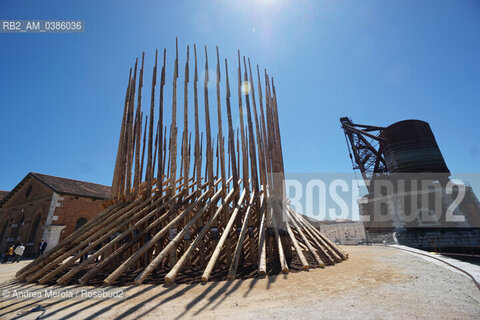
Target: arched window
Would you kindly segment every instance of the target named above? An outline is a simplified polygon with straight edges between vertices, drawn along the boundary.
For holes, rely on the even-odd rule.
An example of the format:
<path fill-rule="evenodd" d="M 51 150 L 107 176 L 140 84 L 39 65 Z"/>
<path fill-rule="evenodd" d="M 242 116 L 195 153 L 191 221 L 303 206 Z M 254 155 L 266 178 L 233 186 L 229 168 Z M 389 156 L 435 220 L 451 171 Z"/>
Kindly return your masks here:
<path fill-rule="evenodd" d="M 83 218 L 79 218 L 76 222 L 75 230 L 79 229 L 82 226 L 87 222 L 87 219 L 86 219 L 82 217 Z"/>

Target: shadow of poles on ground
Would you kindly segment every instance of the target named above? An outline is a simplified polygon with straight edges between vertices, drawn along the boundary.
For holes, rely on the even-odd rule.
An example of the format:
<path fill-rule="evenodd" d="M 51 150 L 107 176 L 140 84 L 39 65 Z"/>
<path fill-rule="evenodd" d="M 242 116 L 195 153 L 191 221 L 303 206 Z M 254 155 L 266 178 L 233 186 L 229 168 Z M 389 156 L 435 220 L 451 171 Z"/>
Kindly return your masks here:
<path fill-rule="evenodd" d="M 215 289 L 223 283 L 217 281 L 204 284 L 191 284 L 180 290 L 171 296 L 161 300 L 156 304 L 140 313 L 142 314 L 135 315 L 135 318 L 141 318 L 147 315 L 164 304 L 177 298 L 194 288 L 200 286 L 205 288 L 190 302 L 185 306 L 185 310 L 180 314 L 175 317 L 175 319 L 179 319 L 186 315 L 188 312 L 200 302 L 204 300 L 210 293 L 214 292 L 208 299 L 208 303 L 195 312 L 195 316 L 199 315 L 199 314 L 216 301 L 218 302 L 211 308 L 213 309 L 217 308 L 228 296 L 238 289 L 245 280 L 236 280 L 225 281 L 224 283 L 216 292 Z M 179 285 L 172 285 L 171 287 L 142 301 L 142 302 L 131 307 L 119 315 L 114 318 L 118 320 L 123 319 L 135 312 L 140 310 L 150 302 L 153 302 L 174 288 Z M 274 275 L 266 277 L 264 276 L 251 279 L 248 291 L 242 297 L 246 297 L 253 289 L 260 279 L 267 279 L 266 290 L 270 289 L 271 284 L 275 282 L 279 275 Z M 101 312 L 97 312 L 95 315 L 100 316 Z M 228 288 L 232 286 L 234 284 L 232 288 L 227 292 Z M 285 274 L 283 278 L 287 278 Z"/>
<path fill-rule="evenodd" d="M 18 315 L 18 313 L 22 311 L 23 313 L 27 312 L 37 305 L 41 305 L 47 309 L 47 313 L 41 318 L 48 318 L 60 312 L 83 304 L 87 301 L 94 301 L 83 308 L 75 311 L 74 314 L 75 314 L 85 309 L 88 309 L 103 302 L 108 301 L 105 299 L 93 299 L 89 300 L 68 298 L 60 298 L 42 305 L 42 302 L 50 301 L 53 299 L 48 297 L 41 299 L 33 299 L 33 302 L 26 304 L 21 305 L 16 308 L 12 310 L 9 310 L 1 314 L 0 313 L 0 318 L 8 314 L 15 314 L 18 316 L 11 319 L 18 319 L 24 316 L 24 314 Z M 38 288 L 32 292 L 36 292 L 50 289 L 54 290 L 58 289 L 63 291 L 66 290 L 73 290 L 82 288 L 80 287 L 70 287 L 53 286 L 49 287 L 44 287 Z M 65 306 L 57 309 L 50 311 L 52 308 L 64 302 L 72 302 Z M 115 287 L 110 287 L 105 291 L 110 291 L 120 289 Z M 26 300 L 21 300 L 15 304 L 18 304 L 29 300 L 27 298 Z M 133 287 L 125 289 L 125 291 L 131 290 Z M 9 304 L 10 307 L 13 304 Z"/>
<path fill-rule="evenodd" d="M 5 316 L 6 314 L 28 308 L 28 307 L 36 305 L 43 301 L 49 300 L 48 298 L 40 299 L 33 299 L 34 302 L 29 303 L 25 304 L 21 304 L 27 301 L 32 300 L 31 298 L 14 298 L 12 294 L 16 291 L 18 292 L 22 292 L 28 291 L 32 296 L 43 291 L 47 288 L 55 289 L 60 287 L 56 286 L 52 287 L 38 286 L 38 287 L 34 284 L 30 284 L 17 282 L 11 285 L 7 288 L 2 288 L 2 296 L 5 291 L 9 291 L 9 297 L 2 301 L 1 303 L 4 304 L 8 303 L 8 308 L 16 305 L 20 305 L 18 308 L 0 313 L 0 317 Z"/>
<path fill-rule="evenodd" d="M 202 312 L 205 310 L 216 301 L 218 301 L 211 308 L 211 310 L 214 310 L 224 302 L 226 298 L 236 291 L 237 291 L 244 281 L 238 279 L 228 281 L 216 292 L 208 299 L 208 303 L 195 312 L 194 316 L 198 316 Z M 266 278 L 268 279 L 266 290 L 270 289 L 272 283 L 274 283 L 278 277 L 278 275 L 273 275 L 266 277 L 264 276 L 251 279 L 248 291 L 242 297 L 246 297 L 253 289 L 258 282 L 259 279 Z M 188 304 L 184 312 L 175 319 L 179 319 L 195 306 L 198 302 L 202 300 L 205 295 L 201 295 Z M 286 278 L 286 275 L 283 277 Z M 231 287 L 229 291 L 229 287 Z"/>
<path fill-rule="evenodd" d="M 108 305 L 85 318 L 86 319 L 96 319 L 100 317 L 104 313 L 109 312 L 113 307 L 118 307 L 130 300 L 135 298 L 140 297 L 145 294 L 154 289 L 157 286 L 150 285 L 137 292 L 132 295 L 127 297 L 124 299 L 120 299 L 113 303 L 109 302 L 112 300 L 107 301 Z M 55 319 L 70 319 L 75 316 L 82 312 L 92 308 L 107 300 L 99 300 L 95 302 L 87 305 L 64 316 L 60 318 Z M 132 286 L 124 290 L 127 292 L 132 289 L 137 288 Z M 51 314 L 57 313 L 57 310 Z M 68 308 L 71 306 L 67 306 Z"/>
<path fill-rule="evenodd" d="M 242 283 L 241 280 L 237 280 L 236 282 L 235 280 L 235 285 L 227 292 L 226 292 L 228 288 L 232 285 L 233 281 L 229 281 L 217 292 L 209 298 L 209 302 L 206 304 L 195 313 L 195 316 L 198 315 L 204 310 L 218 299 L 221 297 L 221 299 L 217 303 L 212 309 L 215 309 L 215 307 L 221 304 L 228 296 L 239 288 Z"/>
<path fill-rule="evenodd" d="M 171 285 L 173 286 L 166 287 L 166 289 L 151 297 L 142 301 L 142 303 L 137 304 L 131 307 L 125 311 L 121 314 L 115 317 L 115 319 L 123 319 L 134 312 L 139 310 L 143 307 L 148 303 L 154 301 L 159 298 L 163 295 L 170 291 L 174 289 L 176 285 Z M 169 297 L 165 299 L 163 299 L 157 304 L 153 307 L 145 311 L 141 314 L 134 317 L 136 318 L 140 318 L 144 316 L 162 305 L 179 297 L 200 284 L 189 284 L 191 285 L 186 285 L 186 287 L 180 290 L 176 293 Z"/>
<path fill-rule="evenodd" d="M 160 287 L 153 285 L 147 285 L 143 288 L 134 286 L 126 287 L 105 287 L 105 291 L 123 289 L 125 294 L 137 288 L 141 290 L 112 303 L 112 299 L 77 299 L 61 298 L 54 301 L 50 298 L 35 299 L 30 303 L 22 304 L 30 299 L 23 299 L 19 301 L 11 301 L 7 307 L 14 305 L 19 305 L 0 314 L 0 318 L 9 315 L 14 315 L 13 319 L 21 319 L 24 315 L 17 315 L 21 311 L 27 311 L 40 304 L 47 308 L 47 313 L 41 318 L 69 319 L 89 310 L 105 304 L 106 306 L 85 317 L 88 319 L 95 319 L 100 317 L 115 308 L 122 309 L 129 306 L 134 298 L 142 302 L 134 304 L 114 318 L 116 319 L 122 319 L 138 311 L 143 311 L 141 314 L 135 315 L 135 318 L 142 318 L 161 306 L 182 296 L 194 288 L 199 287 L 203 287 L 200 293 L 190 302 L 185 306 L 185 310 L 177 316 L 170 314 L 173 318 L 179 319 L 186 315 L 193 308 L 200 302 L 205 300 L 210 295 L 208 302 L 193 314 L 198 315 L 215 303 L 211 309 L 215 309 L 223 303 L 227 297 L 237 290 L 245 280 L 237 280 L 222 282 L 217 281 L 204 284 L 197 283 L 187 285 L 171 295 L 163 299 L 161 298 L 179 287 L 179 285 L 164 285 L 160 292 L 151 295 L 151 291 Z M 29 292 L 36 292 L 43 291 L 47 289 L 58 290 L 79 290 L 86 287 L 69 286 L 71 287 L 53 286 L 49 287 L 47 286 L 37 287 L 33 284 L 27 284 L 14 281 L 7 285 L 12 290 L 25 290 L 28 288 L 34 288 Z M 246 297 L 253 289 L 261 278 L 255 278 L 250 280 L 249 288 L 242 297 Z M 266 290 L 270 288 L 271 284 L 276 281 L 279 275 L 271 275 L 273 276 L 261 277 L 267 279 Z M 154 305 L 146 310 L 141 310 L 150 303 L 154 303 Z M 64 315 L 59 314 L 72 309 L 72 311 Z M 62 306 L 59 305 L 69 301 L 72 302 Z M 43 305 L 42 302 L 48 302 Z"/>

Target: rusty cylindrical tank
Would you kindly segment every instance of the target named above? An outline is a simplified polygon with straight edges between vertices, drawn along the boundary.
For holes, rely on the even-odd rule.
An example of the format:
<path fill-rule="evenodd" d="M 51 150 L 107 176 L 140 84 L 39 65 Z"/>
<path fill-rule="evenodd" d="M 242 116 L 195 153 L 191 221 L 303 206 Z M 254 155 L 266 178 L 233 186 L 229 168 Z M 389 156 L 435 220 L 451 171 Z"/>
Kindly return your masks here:
<path fill-rule="evenodd" d="M 387 140 L 381 144 L 381 145 L 389 173 L 415 173 L 419 172 L 432 173 L 449 173 L 449 171 L 435 139 L 434 135 L 428 123 L 420 120 L 405 120 L 393 124 L 382 130 L 379 136 Z"/>

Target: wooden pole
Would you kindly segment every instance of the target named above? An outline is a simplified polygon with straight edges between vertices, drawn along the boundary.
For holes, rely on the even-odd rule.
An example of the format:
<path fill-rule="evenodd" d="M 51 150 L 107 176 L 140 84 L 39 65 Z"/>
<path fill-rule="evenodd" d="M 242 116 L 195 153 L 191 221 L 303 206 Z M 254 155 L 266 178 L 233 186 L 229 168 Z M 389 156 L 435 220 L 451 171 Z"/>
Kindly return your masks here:
<path fill-rule="evenodd" d="M 255 140 L 253 130 L 253 126 L 250 105 L 250 95 L 251 89 L 253 85 L 248 81 L 247 70 L 246 64 L 245 57 L 243 57 L 244 65 L 244 82 L 247 87 L 245 95 L 246 102 L 248 131 L 249 143 L 249 156 L 251 164 L 251 175 L 252 183 L 254 191 L 258 194 L 259 190 L 258 176 L 256 160 Z"/>
<path fill-rule="evenodd" d="M 165 155 L 166 151 L 165 147 L 166 143 L 165 138 L 166 140 L 166 126 L 165 129 L 165 135 L 163 129 L 164 123 L 163 119 L 164 107 L 164 93 L 165 79 L 166 53 L 166 49 L 164 49 L 163 66 L 162 64 L 160 87 L 159 115 L 159 134 L 160 134 L 159 138 L 158 159 L 157 184 L 159 190 L 159 194 L 162 194 L 163 190 L 163 182 L 165 163 Z M 162 159 L 162 151 L 164 155 Z"/>
<path fill-rule="evenodd" d="M 258 239 L 259 243 L 258 245 L 259 251 L 259 255 L 258 260 L 259 258 L 258 266 L 257 275 L 262 276 L 266 274 L 266 225 L 265 227 L 266 219 L 266 214 L 265 191 L 264 189 L 260 199 L 260 218 L 259 229 L 258 233 L 259 233 Z"/>
<path fill-rule="evenodd" d="M 156 50 L 155 55 L 155 64 L 153 70 L 152 81 L 151 96 L 150 117 L 148 139 L 148 155 L 147 159 L 146 180 L 146 196 L 150 196 L 151 192 L 153 175 L 153 169 L 152 162 L 153 153 L 152 155 L 153 149 L 153 133 L 154 121 L 155 99 L 155 91 L 157 74 L 157 70 L 158 50 Z"/>
<path fill-rule="evenodd" d="M 304 270 L 308 270 L 310 267 L 306 259 L 300 246 L 297 241 L 288 221 L 286 223 L 286 228 L 289 236 L 295 249 L 300 260 L 302 264 L 302 266 Z"/>
<path fill-rule="evenodd" d="M 270 206 L 270 214 L 273 225 L 274 234 L 275 236 L 275 240 L 276 246 L 278 250 L 278 256 L 281 267 L 282 272 L 284 273 L 288 273 L 289 271 L 288 265 L 285 256 L 282 243 L 281 238 L 278 231 L 278 226 L 276 220 L 275 214 L 273 214 L 273 210 Z"/>
<path fill-rule="evenodd" d="M 262 136 L 262 131 L 261 131 L 259 122 L 255 96 L 255 87 L 251 69 L 250 59 L 248 59 L 249 73 L 249 77 L 250 81 L 252 98 L 253 108 L 253 116 L 255 120 L 256 136 L 257 140 L 256 140 L 258 151 L 258 165 L 260 177 L 260 181 L 263 187 L 266 188 L 266 178 L 264 154 L 264 144 Z M 262 99 L 261 94 L 261 89 L 259 86 L 259 94 L 260 100 Z"/>
<path fill-rule="evenodd" d="M 245 214 L 243 222 L 238 239 L 235 250 L 234 257 L 231 264 L 228 275 L 228 279 L 231 280 L 235 278 L 236 273 L 239 261 L 242 251 L 249 220 L 255 198 L 255 191 L 253 191 L 252 195 Z"/>
<path fill-rule="evenodd" d="M 213 253 L 203 273 L 202 278 L 202 282 L 207 282 L 214 267 L 218 259 L 226 239 L 236 219 L 238 213 L 244 200 L 246 193 L 245 189 L 244 189 L 236 206 L 230 217 L 230 218 Z"/>
<path fill-rule="evenodd" d="M 208 59 L 207 48 L 205 45 L 205 74 L 204 83 L 205 115 L 206 137 L 206 159 L 207 181 L 211 184 L 213 184 L 213 149 L 211 143 L 211 139 L 210 118 L 209 109 L 208 86 L 209 77 L 208 68 Z"/>
<path fill-rule="evenodd" d="M 259 92 L 259 109 L 261 117 L 260 116 L 260 121 L 262 129 L 263 150 L 265 165 L 266 175 L 267 181 L 265 182 L 269 185 L 272 185 L 271 176 L 271 167 L 269 159 L 270 159 L 269 154 L 269 144 L 266 129 L 265 113 L 264 110 L 262 92 L 261 82 L 261 78 L 259 70 L 259 66 L 257 64 L 257 72 Z M 268 98 L 266 96 L 265 100 Z"/>
<path fill-rule="evenodd" d="M 217 140 L 219 147 L 219 151 L 220 165 L 222 180 L 222 199 L 224 199 L 226 192 L 226 182 L 225 159 L 225 154 L 223 140 L 222 118 L 221 109 L 220 85 L 221 78 L 220 65 L 218 45 L 216 48 L 217 59 L 216 74 L 216 82 L 217 104 L 218 128 L 218 140 Z"/>
<path fill-rule="evenodd" d="M 160 132 L 159 122 L 157 122 L 156 132 L 155 137 L 154 147 L 153 158 L 152 171 L 151 169 L 152 177 L 152 182 L 154 178 L 154 170 L 156 165 L 157 153 L 159 142 L 159 130 Z M 158 185 L 158 182 L 157 183 Z"/>
<path fill-rule="evenodd" d="M 194 83 L 194 108 L 195 130 L 194 156 L 194 163 L 196 170 L 197 179 L 198 187 L 200 187 L 201 183 L 201 157 L 200 140 L 199 127 L 198 94 L 198 89 L 197 87 L 198 77 L 197 58 L 196 45 L 194 45 L 195 68 Z"/>
<path fill-rule="evenodd" d="M 235 140 L 232 120 L 232 116 L 230 100 L 231 95 L 230 90 L 227 59 L 225 59 L 225 64 L 226 86 L 226 106 L 227 110 L 228 132 L 228 144 L 230 152 L 230 157 L 232 170 L 233 182 L 233 187 L 235 190 L 238 189 L 238 177 L 237 164 L 235 150 Z"/>
<path fill-rule="evenodd" d="M 164 133 L 163 153 L 163 161 L 162 159 L 163 165 L 163 170 L 164 170 L 163 174 L 168 180 L 169 164 L 167 169 L 166 162 L 168 161 L 166 157 L 167 153 L 167 140 L 166 142 L 167 136 L 167 126 L 165 126 Z M 166 169 L 166 174 L 165 172 Z"/>
<path fill-rule="evenodd" d="M 170 156 L 170 179 L 171 183 L 169 192 L 171 193 L 175 190 L 175 186 L 177 166 L 177 128 L 176 123 L 177 99 L 177 89 L 178 67 L 178 39 L 176 39 L 176 55 L 174 67 L 173 85 L 172 104 L 172 119 L 170 133 L 170 148 L 169 152 Z"/>
<path fill-rule="evenodd" d="M 246 191 L 247 197 L 248 199 L 250 191 L 249 186 L 249 180 L 248 161 L 246 152 L 246 144 L 244 128 L 244 119 L 242 103 L 242 87 L 243 83 L 241 79 L 241 70 L 240 57 L 240 53 L 238 50 L 238 97 L 239 109 L 240 129 L 242 148 L 241 147 L 243 163 L 242 161 L 243 179 L 243 183 Z"/>
<path fill-rule="evenodd" d="M 143 143 L 141 159 L 141 164 L 139 174 L 140 178 L 143 174 L 144 161 L 145 155 L 146 139 L 147 135 L 148 119 L 148 115 L 146 115 L 145 120 L 144 132 L 143 137 Z M 143 119 L 143 116 L 142 117 Z M 140 184 L 139 185 L 140 187 Z"/>
<path fill-rule="evenodd" d="M 185 142 L 182 147 L 183 147 L 183 175 L 186 186 L 189 178 L 189 172 L 188 149 L 188 94 L 189 72 L 189 46 L 187 46 L 187 57 L 185 65 L 184 86 L 184 129 L 183 134 Z"/>
<path fill-rule="evenodd" d="M 141 167 L 140 160 L 140 153 L 142 128 L 143 114 L 141 110 L 141 104 L 137 104 L 137 107 L 135 119 L 135 127 L 134 125 L 135 131 L 134 143 L 135 151 L 135 162 L 134 179 L 134 183 L 135 197 L 139 191 L 139 186 L 141 181 L 141 177 L 140 168 Z"/>

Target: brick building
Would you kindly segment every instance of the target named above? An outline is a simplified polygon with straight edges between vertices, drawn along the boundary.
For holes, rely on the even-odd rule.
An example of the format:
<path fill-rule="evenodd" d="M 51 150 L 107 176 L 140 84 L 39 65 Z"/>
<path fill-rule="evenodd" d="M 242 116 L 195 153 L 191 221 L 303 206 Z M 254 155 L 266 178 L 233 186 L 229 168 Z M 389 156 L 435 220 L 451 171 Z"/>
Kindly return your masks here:
<path fill-rule="evenodd" d="M 9 191 L 1 191 L 0 189 L 0 202 L 7 194 L 8 196 Z"/>
<path fill-rule="evenodd" d="M 4 253 L 8 244 L 14 242 L 22 242 L 26 248 L 24 256 L 34 256 L 37 252 L 37 245 L 43 238 L 48 244 L 47 251 L 93 217 L 103 210 L 102 202 L 110 196 L 110 187 L 97 184 L 34 173 L 29 173 L 15 188 L 6 194 L 0 194 L 0 253 Z"/>

